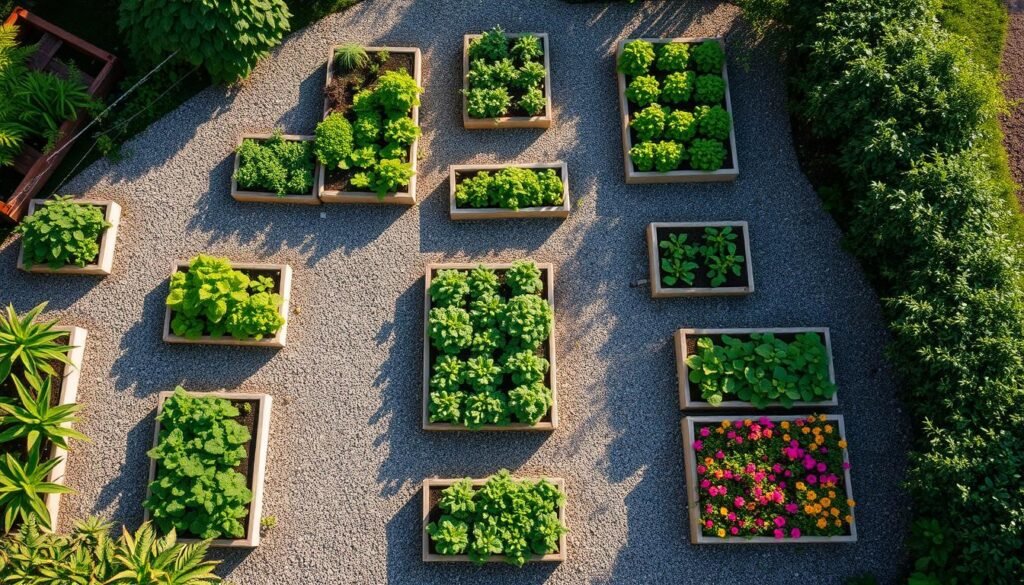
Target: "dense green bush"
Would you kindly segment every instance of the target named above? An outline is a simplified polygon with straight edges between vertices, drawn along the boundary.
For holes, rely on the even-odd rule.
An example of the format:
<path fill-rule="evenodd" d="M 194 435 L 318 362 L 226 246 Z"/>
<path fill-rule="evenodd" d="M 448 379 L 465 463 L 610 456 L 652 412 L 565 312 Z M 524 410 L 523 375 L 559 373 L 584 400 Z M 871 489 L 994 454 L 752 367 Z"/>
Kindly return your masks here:
<path fill-rule="evenodd" d="M 1024 303 L 1020 244 L 1004 235 L 1012 219 L 1003 199 L 1010 187 L 1003 184 L 979 146 L 991 141 L 992 118 L 1004 107 L 994 78 L 965 52 L 966 40 L 942 30 L 930 0 L 743 0 L 748 16 L 761 30 L 772 30 L 786 51 L 791 74 L 791 108 L 804 131 L 804 152 L 813 152 L 814 180 L 829 182 L 831 203 L 847 227 L 851 247 L 879 288 L 894 339 L 888 352 L 902 379 L 907 403 L 916 421 L 906 483 L 914 500 L 916 521 L 910 543 L 916 583 L 1019 583 L 1024 581 L 1024 488 Z"/>
<path fill-rule="evenodd" d="M 96 261 L 99 251 L 99 239 L 103 232 L 112 225 L 105 220 L 103 209 L 95 205 L 78 204 L 69 196 L 59 196 L 47 201 L 31 215 L 24 218 L 14 231 L 23 234 L 24 262 L 27 268 L 37 264 L 46 264 L 53 270 L 68 265 L 83 267 Z"/>
<path fill-rule="evenodd" d="M 314 144 L 310 141 L 285 140 L 279 130 L 266 140 L 244 139 L 237 150 L 239 163 L 235 178 L 239 189 L 271 192 L 281 196 L 288 194 L 302 195 L 312 193 L 315 166 L 313 150 Z"/>
<path fill-rule="evenodd" d="M 559 173 L 553 169 L 534 169 L 515 167 L 507 167 L 492 173 L 488 171 L 481 171 L 474 176 L 465 178 L 457 184 L 455 194 L 457 206 L 467 208 L 479 208 L 494 207 L 516 210 L 522 207 L 557 206 L 563 203 L 564 188 Z"/>
<path fill-rule="evenodd" d="M 319 161 L 329 168 L 342 168 L 346 165 L 354 146 L 354 136 L 351 123 L 341 113 L 331 113 L 318 124 L 315 131 L 314 151 Z"/>
<path fill-rule="evenodd" d="M 544 53 L 543 43 L 540 38 L 529 34 L 514 38 L 508 36 L 499 25 L 470 41 L 468 52 L 469 69 L 467 73 L 468 89 L 465 93 L 467 113 L 471 118 L 493 118 L 509 115 L 540 116 L 547 104 L 545 83 L 546 71 L 543 63 Z"/>

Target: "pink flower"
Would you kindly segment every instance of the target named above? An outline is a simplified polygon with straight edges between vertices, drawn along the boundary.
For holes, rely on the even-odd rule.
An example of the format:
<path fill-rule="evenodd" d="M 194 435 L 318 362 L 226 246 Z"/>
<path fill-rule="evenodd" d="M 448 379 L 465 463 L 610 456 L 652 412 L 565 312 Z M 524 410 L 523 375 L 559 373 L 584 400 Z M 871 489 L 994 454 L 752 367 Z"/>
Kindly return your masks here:
<path fill-rule="evenodd" d="M 808 475 L 806 479 L 809 484 L 814 485 L 817 483 L 817 477 L 812 474 L 813 475 Z"/>
<path fill-rule="evenodd" d="M 697 473 L 703 475 L 707 471 L 706 467 L 703 465 L 698 465 L 697 468 Z"/>
<path fill-rule="evenodd" d="M 813 458 L 809 456 L 805 456 L 803 463 L 805 469 L 810 470 L 815 468 L 817 462 Z"/>
<path fill-rule="evenodd" d="M 780 539 L 784 538 L 784 533 L 782 529 L 778 528 L 777 527 L 774 531 L 774 536 L 776 539 Z"/>
<path fill-rule="evenodd" d="M 774 482 L 776 481 L 776 476 L 774 473 L 768 475 L 768 480 Z"/>
<path fill-rule="evenodd" d="M 736 535 L 738 535 L 739 531 L 739 529 L 735 526 L 734 526 L 730 528 L 730 533 L 735 536 Z"/>
<path fill-rule="evenodd" d="M 742 444 L 743 442 L 743 438 L 740 436 L 736 436 L 735 439 L 736 444 Z"/>
<path fill-rule="evenodd" d="M 756 482 L 760 482 L 764 480 L 765 476 L 764 472 L 760 472 L 755 473 L 753 477 Z"/>
<path fill-rule="evenodd" d="M 819 462 L 816 467 L 817 471 L 820 473 L 824 473 L 827 469 L 827 467 L 825 463 L 821 462 Z"/>
<path fill-rule="evenodd" d="M 819 448 L 819 452 L 823 454 L 827 454 L 828 452 L 828 451 L 827 447 L 823 447 L 825 446 Z"/>
<path fill-rule="evenodd" d="M 780 527 L 785 526 L 786 522 L 785 518 L 781 516 L 776 516 L 773 521 L 776 526 L 782 528 Z"/>
<path fill-rule="evenodd" d="M 755 523 L 758 528 L 763 527 L 764 523 L 763 519 L 759 518 L 755 518 Z"/>
<path fill-rule="evenodd" d="M 743 421 L 741 420 L 736 420 L 734 423 L 734 427 L 737 429 L 739 429 L 743 428 Z"/>
<path fill-rule="evenodd" d="M 777 503 L 781 503 L 783 500 L 783 496 L 782 492 L 778 491 L 773 491 L 771 495 L 771 498 L 773 502 Z"/>
<path fill-rule="evenodd" d="M 700 483 L 701 488 L 703 489 L 707 489 L 709 488 L 711 484 L 710 480 L 705 478 Z"/>
<path fill-rule="evenodd" d="M 733 431 L 729 431 L 727 434 L 727 438 L 729 439 L 733 439 L 737 437 L 736 433 Z"/>
<path fill-rule="evenodd" d="M 749 474 L 753 474 L 756 470 L 756 466 L 752 463 L 748 463 L 745 467 L 745 472 Z"/>
<path fill-rule="evenodd" d="M 725 453 L 720 450 L 716 452 L 715 457 L 715 458 L 720 460 L 725 458 Z"/>
<path fill-rule="evenodd" d="M 693 447 L 695 451 L 701 451 L 703 447 L 703 443 L 701 440 L 697 440 L 693 442 Z"/>
<path fill-rule="evenodd" d="M 777 463 L 775 463 L 772 468 L 773 472 L 777 474 L 782 472 L 782 468 L 781 464 Z"/>
<path fill-rule="evenodd" d="M 705 512 L 709 514 L 713 513 L 714 509 L 712 504 L 707 504 L 705 510 L 707 511 Z"/>
<path fill-rule="evenodd" d="M 708 427 L 704 427 L 700 429 L 700 436 L 702 437 L 706 437 L 710 435 L 710 430 Z"/>
<path fill-rule="evenodd" d="M 713 524 L 712 520 L 706 520 L 705 522 L 705 526 L 706 528 L 710 528 L 714 525 Z"/>
<path fill-rule="evenodd" d="M 780 482 L 779 484 L 779 488 L 781 489 L 785 489 L 787 484 L 786 482 Z"/>
<path fill-rule="evenodd" d="M 792 472 L 788 469 L 783 472 L 784 477 L 788 477 L 787 478 L 792 476 Z"/>
<path fill-rule="evenodd" d="M 763 416 L 758 419 L 758 423 L 763 426 L 770 428 L 774 427 L 773 426 L 773 423 L 766 417 Z"/>
<path fill-rule="evenodd" d="M 786 512 L 790 514 L 794 514 L 798 512 L 799 506 L 795 503 L 789 503 L 785 505 Z"/>
<path fill-rule="evenodd" d="M 797 539 L 795 538 L 800 538 L 801 534 L 801 531 L 797 528 L 792 528 L 791 533 L 790 533 L 792 538 Z"/>
<path fill-rule="evenodd" d="M 727 479 L 733 479 L 734 475 L 732 471 L 728 469 L 726 470 L 725 470 L 723 476 Z"/>
<path fill-rule="evenodd" d="M 718 488 L 715 486 L 711 486 L 708 490 L 709 495 L 713 497 L 718 495 Z"/>
<path fill-rule="evenodd" d="M 730 522 L 735 522 L 736 518 L 736 517 L 735 513 L 730 512 L 727 516 L 727 520 Z"/>
<path fill-rule="evenodd" d="M 739 496 L 737 496 L 734 500 L 734 506 L 737 508 L 741 508 L 745 505 L 745 501 L 743 497 Z"/>

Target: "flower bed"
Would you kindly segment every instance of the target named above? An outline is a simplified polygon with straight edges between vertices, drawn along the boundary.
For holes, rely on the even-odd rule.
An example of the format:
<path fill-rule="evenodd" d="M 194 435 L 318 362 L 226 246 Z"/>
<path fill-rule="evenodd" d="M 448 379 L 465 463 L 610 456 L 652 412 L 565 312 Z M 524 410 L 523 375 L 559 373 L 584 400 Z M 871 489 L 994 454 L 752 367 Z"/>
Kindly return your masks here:
<path fill-rule="evenodd" d="M 570 210 L 567 166 L 564 162 L 559 161 L 550 163 L 494 164 L 453 165 L 449 166 L 450 182 L 450 218 L 455 220 L 530 218 L 567 218 Z M 523 191 L 536 196 L 536 201 L 521 201 Z"/>
<path fill-rule="evenodd" d="M 557 388 L 557 370 L 555 362 L 553 265 L 544 263 L 520 262 L 511 264 L 439 264 L 427 266 L 425 280 L 423 394 L 422 428 L 433 431 L 479 430 L 550 431 L 558 427 Z M 507 308 L 514 303 L 515 313 Z"/>
<path fill-rule="evenodd" d="M 560 562 L 567 558 L 565 518 L 565 481 L 560 478 L 544 478 L 536 481 L 511 478 L 507 470 L 487 479 L 424 479 L 422 494 L 422 558 L 424 562 L 505 562 L 519 567 L 529 561 Z M 493 548 L 489 548 L 473 531 L 474 521 L 498 502 L 510 500 L 516 503 L 516 512 L 498 515 L 498 534 L 490 534 Z M 526 549 L 517 549 L 517 554 L 492 554 L 494 550 L 509 552 L 508 545 L 516 541 Z"/>
<path fill-rule="evenodd" d="M 320 201 L 317 191 L 318 164 L 312 152 L 313 136 L 284 134 L 278 133 L 269 134 L 247 134 L 240 137 L 234 160 L 231 188 L 231 198 L 241 202 L 286 203 L 317 205 Z M 301 150 L 291 145 L 305 142 Z"/>
<path fill-rule="evenodd" d="M 724 56 L 724 40 L 717 38 L 684 38 L 654 39 L 627 39 L 620 43 L 616 56 L 626 184 L 653 183 L 731 181 L 739 174 L 727 69 Z"/>
<path fill-rule="evenodd" d="M 829 328 L 738 328 L 734 329 L 680 329 L 674 334 L 681 409 L 770 407 L 775 406 L 833 407 L 838 405 Z M 733 365 L 736 360 L 743 361 L 742 369 Z M 754 381 L 747 378 L 748 369 Z"/>
<path fill-rule="evenodd" d="M 292 272 L 290 266 L 273 264 L 229 264 L 229 260 L 200 255 L 189 262 L 176 262 L 173 268 L 163 330 L 163 341 L 168 343 L 230 345 L 282 348 L 286 345 L 288 313 Z M 200 271 L 190 276 L 193 267 Z M 237 299 L 237 295 L 244 295 L 244 300 Z"/>
<path fill-rule="evenodd" d="M 808 542 L 813 543 L 856 542 L 857 537 L 843 417 L 839 415 L 762 416 L 756 420 L 713 416 L 684 417 L 682 426 L 691 544 L 719 544 Z"/>
<path fill-rule="evenodd" d="M 23 234 L 21 250 L 18 259 L 18 268 L 28 272 L 48 274 L 93 275 L 106 276 L 112 272 L 116 241 L 122 208 L 117 203 L 110 201 L 76 200 L 45 200 L 33 199 L 29 204 L 28 215 L 16 229 Z M 64 241 L 56 259 L 52 256 L 52 246 Z M 62 227 L 65 221 L 71 221 L 71 227 Z M 83 209 L 69 210 L 69 204 Z M 26 247 L 30 247 L 33 251 L 26 256 Z"/>
<path fill-rule="evenodd" d="M 549 128 L 553 118 L 552 109 L 550 71 L 550 45 L 547 33 L 504 33 L 499 26 L 485 33 L 464 35 L 463 52 L 463 73 L 462 114 L 465 129 L 522 128 Z"/>
<path fill-rule="evenodd" d="M 332 47 L 327 62 L 323 122 L 317 127 L 317 156 L 321 163 L 318 175 L 318 196 L 325 203 L 415 204 L 419 122 L 419 95 L 421 91 L 421 54 L 419 48 L 401 47 L 360 47 L 347 45 Z M 381 97 L 379 82 L 387 77 L 386 96 Z M 416 91 L 409 84 L 410 76 Z M 397 121 L 409 119 L 411 123 Z"/>
<path fill-rule="evenodd" d="M 272 396 L 265 394 L 222 392 L 187 393 L 180 386 L 173 392 L 162 391 L 159 395 L 153 449 L 148 453 L 151 458 L 145 508 L 145 521 L 152 520 L 163 535 L 175 528 L 180 542 L 194 542 L 207 538 L 212 539 L 211 546 L 253 548 L 260 544 L 260 524 L 266 460 L 269 438 Z M 181 470 L 181 462 L 202 467 L 206 473 L 213 469 L 216 476 L 197 476 Z M 161 467 L 160 461 L 175 461 L 175 466 Z M 217 444 L 217 450 L 210 447 L 211 441 Z M 199 526 L 203 534 L 193 533 Z"/>
<path fill-rule="evenodd" d="M 696 296 L 727 296 L 746 295 L 754 292 L 748 226 L 746 221 L 733 222 L 650 223 L 646 232 L 649 258 L 651 293 L 653 298 Z"/>

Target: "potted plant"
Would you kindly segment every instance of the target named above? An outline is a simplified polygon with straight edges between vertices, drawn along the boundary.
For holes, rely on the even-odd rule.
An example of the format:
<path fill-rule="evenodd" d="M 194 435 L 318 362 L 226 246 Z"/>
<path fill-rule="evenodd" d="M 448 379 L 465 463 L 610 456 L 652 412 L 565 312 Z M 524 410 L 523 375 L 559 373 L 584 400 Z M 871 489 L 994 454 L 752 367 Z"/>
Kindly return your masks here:
<path fill-rule="evenodd" d="M 271 134 L 247 134 L 242 136 L 236 149 L 232 176 L 231 195 L 235 200 L 244 202 L 287 203 L 318 205 L 320 201 L 316 192 L 317 162 L 313 152 L 313 136 L 283 134 L 278 130 Z"/>
<path fill-rule="evenodd" d="M 616 55 L 619 98 L 621 113 L 623 151 L 626 183 L 653 183 L 731 181 L 738 176 L 739 171 L 723 40 L 719 38 L 624 39 L 619 45 Z"/>
<path fill-rule="evenodd" d="M 316 128 L 315 151 L 319 162 L 318 195 L 324 203 L 363 203 L 413 205 L 415 201 L 418 142 L 421 131 L 419 124 L 419 96 L 423 90 L 421 86 L 421 58 L 419 49 L 406 47 L 361 47 L 357 45 L 333 46 L 328 57 L 323 120 Z"/>
<path fill-rule="evenodd" d="M 162 535 L 174 530 L 182 542 L 210 541 L 210 546 L 254 548 L 260 544 L 260 525 L 263 489 L 269 436 L 272 396 L 265 394 L 222 392 L 187 393 L 180 385 L 172 392 L 159 393 L 153 448 L 146 454 L 151 458 L 145 509 L 145 521 L 151 520 Z"/>
<path fill-rule="evenodd" d="M 480 430 L 551 431 L 558 426 L 557 373 L 555 358 L 553 268 L 551 264 L 521 261 L 510 264 L 437 264 L 427 266 L 425 279 L 423 393 L 422 427 L 431 431 Z"/>
<path fill-rule="evenodd" d="M 499 25 L 489 31 L 479 34 L 465 34 L 463 45 L 463 73 L 462 108 L 464 129 L 521 128 L 548 128 L 553 123 L 550 72 L 550 46 L 547 33 L 505 33 Z"/>
<path fill-rule="evenodd" d="M 39 273 L 106 276 L 112 272 L 115 246 L 121 212 L 120 206 L 112 201 L 74 200 L 67 195 L 48 200 L 33 199 L 29 205 L 28 214 L 14 230 L 22 235 L 22 243 L 17 265 L 20 270 Z"/>
<path fill-rule="evenodd" d="M 685 410 L 716 408 L 747 408 L 752 406 L 759 409 L 776 406 L 833 407 L 838 405 L 829 328 L 734 328 L 730 329 L 680 329 L 674 334 L 681 408 Z"/>
<path fill-rule="evenodd" d="M 733 296 L 750 294 L 754 291 L 748 225 L 745 221 L 726 222 L 657 222 L 649 224 L 646 234 L 648 249 L 652 298 L 699 296 Z"/>
<path fill-rule="evenodd" d="M 450 181 L 450 218 L 455 220 L 530 218 L 567 218 L 570 210 L 567 167 L 563 161 L 549 163 L 451 165 L 449 169 Z"/>
<path fill-rule="evenodd" d="M 682 422 L 688 511 L 692 544 L 848 543 L 857 541 L 848 452 L 843 417 L 839 415 L 770 415 L 755 419 L 718 416 L 688 416 Z"/>
<path fill-rule="evenodd" d="M 503 562 L 519 567 L 530 561 L 561 562 L 567 558 L 565 514 L 566 500 L 565 481 L 560 478 L 544 478 L 536 480 L 512 478 L 508 470 L 503 470 L 487 479 L 424 479 L 422 494 L 423 509 L 422 556 L 424 562 L 472 562 L 476 564 Z"/>
<path fill-rule="evenodd" d="M 163 328 L 163 342 L 179 344 L 205 344 L 251 346 L 281 348 L 285 346 L 292 271 L 289 265 L 247 263 L 237 264 L 223 258 L 200 255 L 188 262 L 176 262 L 173 266 Z"/>

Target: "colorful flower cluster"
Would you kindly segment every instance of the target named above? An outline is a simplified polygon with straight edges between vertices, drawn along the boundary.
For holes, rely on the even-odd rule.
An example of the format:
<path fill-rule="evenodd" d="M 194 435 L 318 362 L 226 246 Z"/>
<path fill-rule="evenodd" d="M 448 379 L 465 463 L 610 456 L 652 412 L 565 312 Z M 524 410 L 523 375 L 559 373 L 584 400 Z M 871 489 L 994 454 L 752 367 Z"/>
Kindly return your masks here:
<path fill-rule="evenodd" d="M 780 539 L 807 536 L 835 536 L 849 534 L 853 518 L 854 501 L 846 498 L 844 470 L 850 466 L 842 457 L 847 444 L 840 436 L 837 428 L 823 417 L 814 415 L 792 421 L 773 422 L 768 418 L 724 421 L 719 424 L 696 424 L 692 447 L 696 453 L 699 501 L 703 534 L 722 538 L 764 536 Z"/>

